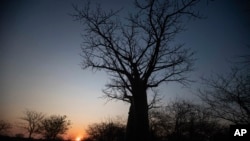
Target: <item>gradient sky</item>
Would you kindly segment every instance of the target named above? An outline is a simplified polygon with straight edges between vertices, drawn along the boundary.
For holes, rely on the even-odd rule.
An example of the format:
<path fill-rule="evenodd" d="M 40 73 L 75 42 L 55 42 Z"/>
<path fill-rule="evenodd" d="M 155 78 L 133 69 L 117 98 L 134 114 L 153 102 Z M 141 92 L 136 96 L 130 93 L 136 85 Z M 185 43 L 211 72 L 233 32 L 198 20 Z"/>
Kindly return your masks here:
<path fill-rule="evenodd" d="M 69 14 L 74 11 L 71 4 L 79 4 L 82 2 L 75 0 L 9 0 L 0 2 L 0 112 L 0 119 L 6 120 L 13 123 L 17 121 L 25 109 L 29 109 L 44 113 L 48 115 L 54 114 L 67 115 L 71 121 L 72 125 L 68 135 L 73 136 L 82 134 L 87 125 L 96 122 L 104 120 L 109 117 L 122 116 L 126 119 L 129 105 L 122 102 L 112 102 L 106 103 L 106 100 L 101 98 L 105 83 L 109 80 L 107 75 L 103 72 L 91 72 L 91 70 L 82 70 L 80 66 L 81 58 L 79 55 L 81 51 L 80 46 L 82 39 L 80 35 L 83 31 L 82 25 L 74 20 Z M 209 76 L 213 72 L 219 73 L 229 71 L 229 66 L 228 61 L 232 60 L 238 55 L 246 54 L 250 50 L 245 47 L 250 44 L 250 11 L 249 2 L 243 0 L 239 2 L 238 0 L 217 0 L 210 2 L 204 1 L 196 7 L 206 19 L 190 21 L 185 26 L 189 29 L 176 37 L 176 43 L 185 43 L 185 47 L 190 48 L 196 52 L 195 56 L 197 60 L 195 64 L 195 71 L 189 75 L 191 79 L 198 80 L 201 75 Z M 192 93 L 199 87 L 199 83 L 197 82 L 190 85 L 190 88 L 184 88 L 180 85 L 172 84 L 164 85 L 160 86 L 159 91 L 164 96 L 163 103 L 178 97 L 193 99 Z M 106 9 L 124 7 L 125 12 L 134 10 L 131 6 L 132 1 L 118 0 L 99 0 Z"/>

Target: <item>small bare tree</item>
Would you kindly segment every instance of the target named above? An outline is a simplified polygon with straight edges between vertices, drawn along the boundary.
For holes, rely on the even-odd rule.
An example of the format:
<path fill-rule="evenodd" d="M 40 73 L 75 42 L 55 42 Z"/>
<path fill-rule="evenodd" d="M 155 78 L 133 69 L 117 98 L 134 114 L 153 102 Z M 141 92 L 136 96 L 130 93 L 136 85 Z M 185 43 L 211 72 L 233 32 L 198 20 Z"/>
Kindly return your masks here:
<path fill-rule="evenodd" d="M 52 115 L 52 116 L 46 118 L 42 120 L 42 126 L 41 124 L 42 133 L 46 139 L 51 140 L 52 140 L 56 139 L 59 134 L 65 134 L 71 124 L 69 120 L 67 120 L 67 116 L 63 115 L 65 116 L 56 115 Z"/>
<path fill-rule="evenodd" d="M 107 84 L 107 88 L 104 92 L 109 97 L 130 102 L 131 105 L 127 124 L 133 126 L 127 126 L 127 140 L 141 140 L 145 141 L 149 140 L 148 136 L 149 134 L 148 105 L 147 91 L 158 86 L 164 82 L 177 82 L 184 83 L 187 79 L 184 74 L 192 70 L 193 59 L 192 57 L 193 53 L 188 49 L 184 49 L 182 45 L 175 45 L 171 44 L 176 34 L 182 31 L 183 27 L 183 22 L 184 16 L 197 17 L 197 13 L 192 9 L 200 0 L 183 0 L 179 1 L 171 0 L 147 0 L 144 2 L 139 2 L 135 0 L 135 7 L 137 11 L 126 18 L 121 20 L 118 16 L 120 10 L 107 12 L 102 10 L 99 5 L 95 10 L 90 10 L 90 5 L 86 4 L 84 8 L 80 9 L 75 6 L 76 14 L 73 14 L 76 20 L 81 21 L 85 26 L 84 41 L 82 47 L 82 54 L 83 60 L 82 65 L 83 69 L 89 68 L 106 71 L 111 77 L 111 82 Z M 134 123 L 130 124 L 130 119 Z"/>
<path fill-rule="evenodd" d="M 6 134 L 8 130 L 12 128 L 11 124 L 3 120 L 0 120 L 0 135 Z"/>
<path fill-rule="evenodd" d="M 214 116 L 236 124 L 250 124 L 250 68 L 250 56 L 248 55 L 244 56 L 244 60 L 232 68 L 230 73 L 226 75 L 219 74 L 214 77 L 207 79 L 203 78 L 203 82 L 205 82 L 206 89 L 200 90 L 199 96 L 213 111 Z"/>
<path fill-rule="evenodd" d="M 41 121 L 43 120 L 44 116 L 44 114 L 42 113 L 30 110 L 26 110 L 23 112 L 24 116 L 20 118 L 20 119 L 24 121 L 24 123 L 21 123 L 21 128 L 23 128 L 28 131 L 28 137 L 31 138 L 34 133 L 40 133 L 41 129 Z"/>

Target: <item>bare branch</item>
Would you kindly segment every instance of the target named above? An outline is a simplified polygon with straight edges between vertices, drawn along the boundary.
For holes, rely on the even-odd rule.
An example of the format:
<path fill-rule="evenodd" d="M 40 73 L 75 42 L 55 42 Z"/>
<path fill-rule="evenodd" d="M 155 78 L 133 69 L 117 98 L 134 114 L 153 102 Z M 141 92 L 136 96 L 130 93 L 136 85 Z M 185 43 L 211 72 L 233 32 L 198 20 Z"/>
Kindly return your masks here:
<path fill-rule="evenodd" d="M 230 74 L 226 76 L 222 75 L 218 75 L 214 78 L 208 79 L 203 78 L 203 80 L 208 88 L 204 90 L 200 90 L 199 93 L 200 98 L 207 104 L 208 104 L 210 108 L 214 110 L 214 116 L 237 124 L 244 123 L 250 123 L 250 85 L 248 80 L 249 74 L 244 73 L 244 70 L 232 69 L 231 73 Z"/>

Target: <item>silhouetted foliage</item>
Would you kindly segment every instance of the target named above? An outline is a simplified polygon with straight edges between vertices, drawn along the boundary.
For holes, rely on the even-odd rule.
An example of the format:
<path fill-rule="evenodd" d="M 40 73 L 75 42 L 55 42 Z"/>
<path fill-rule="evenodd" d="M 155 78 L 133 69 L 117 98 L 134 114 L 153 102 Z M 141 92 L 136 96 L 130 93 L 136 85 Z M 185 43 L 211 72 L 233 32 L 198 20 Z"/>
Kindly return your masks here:
<path fill-rule="evenodd" d="M 8 131 L 8 130 L 12 128 L 11 124 L 3 120 L 0 120 L 0 135 L 3 135 L 7 133 Z"/>
<path fill-rule="evenodd" d="M 86 129 L 87 134 L 87 138 L 83 139 L 85 141 L 123 141 L 125 136 L 125 125 L 119 122 L 111 120 L 109 120 L 106 122 L 96 123 L 89 126 L 87 130 Z"/>
<path fill-rule="evenodd" d="M 20 118 L 20 119 L 24 121 L 26 123 L 21 123 L 21 128 L 22 128 L 28 131 L 28 137 L 31 138 L 34 133 L 40 133 L 41 131 L 41 121 L 43 120 L 44 116 L 44 115 L 45 114 L 34 111 L 30 110 L 26 110 L 23 112 L 24 116 Z"/>
<path fill-rule="evenodd" d="M 53 116 L 47 117 L 46 118 L 42 120 L 42 126 L 41 124 L 42 133 L 46 139 L 51 140 L 55 140 L 58 136 L 58 135 L 66 133 L 66 132 L 69 128 L 70 124 L 70 122 L 71 121 L 67 120 L 67 116 L 63 115 L 65 116 L 55 115 L 51 115 Z"/>
<path fill-rule="evenodd" d="M 150 131 L 149 133 L 150 141 L 214 141 L 229 140 L 229 127 L 221 123 L 219 119 L 214 117 L 211 110 L 201 105 L 195 104 L 191 102 L 182 100 L 178 100 L 158 109 L 154 109 L 150 111 Z M 83 141 L 121 141 L 125 140 L 125 125 L 119 122 L 110 120 L 104 122 L 92 124 L 86 129 L 87 137 Z"/>
<path fill-rule="evenodd" d="M 128 121 L 127 131 L 132 131 L 127 133 L 127 140 L 139 140 L 148 141 L 149 129 L 147 94 L 148 89 L 157 87 L 164 82 L 169 82 L 174 81 L 182 83 L 187 82 L 184 74 L 192 70 L 193 59 L 192 57 L 193 53 L 188 49 L 184 49 L 182 45 L 175 45 L 171 44 L 176 34 L 182 31 L 184 22 L 182 22 L 184 16 L 193 17 L 197 17 L 197 13 L 192 9 L 200 0 L 184 0 L 180 1 L 170 0 L 146 0 L 144 3 L 135 1 L 135 7 L 137 11 L 131 14 L 126 18 L 122 20 L 118 15 L 121 10 L 107 12 L 102 10 L 99 5 L 95 10 L 90 10 L 90 4 L 86 4 L 83 9 L 79 9 L 75 6 L 75 10 L 77 13 L 73 15 L 75 19 L 81 21 L 85 26 L 84 41 L 82 47 L 82 54 L 83 59 L 82 66 L 83 69 L 90 68 L 98 70 L 105 70 L 112 77 L 110 83 L 106 85 L 107 89 L 103 91 L 109 98 L 122 100 L 131 103 Z"/>
<path fill-rule="evenodd" d="M 232 123 L 239 124 L 250 124 L 250 68 L 250 56 L 245 56 L 243 62 L 232 68 L 230 74 L 219 74 L 215 77 L 209 78 L 203 78 L 206 88 L 200 91 L 199 97 L 211 108 L 213 112 L 213 116 L 226 120 Z"/>
<path fill-rule="evenodd" d="M 154 140 L 163 141 L 204 141 L 213 140 L 217 134 L 224 135 L 223 130 L 224 132 L 224 127 L 218 123 L 216 119 L 211 116 L 211 111 L 199 105 L 194 104 L 190 102 L 184 101 L 176 101 L 163 108 L 159 110 L 155 110 L 151 112 L 150 124 L 152 137 Z"/>

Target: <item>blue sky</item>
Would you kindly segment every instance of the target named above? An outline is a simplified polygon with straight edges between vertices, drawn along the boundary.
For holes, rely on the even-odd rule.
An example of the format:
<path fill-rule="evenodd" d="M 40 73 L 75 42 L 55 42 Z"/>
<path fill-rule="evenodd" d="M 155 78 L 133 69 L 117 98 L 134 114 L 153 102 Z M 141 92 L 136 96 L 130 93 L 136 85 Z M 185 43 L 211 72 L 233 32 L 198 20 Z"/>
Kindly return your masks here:
<path fill-rule="evenodd" d="M 73 12 L 72 3 L 78 4 L 82 1 L 56 0 L 12 0 L 8 1 L 1 1 L 0 12 L 0 64 L 1 68 L 0 73 L 0 118 L 12 122 L 17 120 L 21 116 L 23 111 L 27 108 L 48 114 L 56 114 L 67 115 L 73 124 L 71 130 L 75 132 L 83 131 L 88 124 L 102 120 L 108 117 L 113 117 L 117 115 L 127 117 L 128 105 L 121 102 L 110 102 L 106 104 L 106 100 L 102 99 L 102 91 L 105 87 L 105 83 L 109 81 L 108 77 L 105 72 L 91 72 L 91 70 L 82 70 L 80 66 L 81 58 L 79 54 L 81 51 L 80 46 L 82 39 L 80 35 L 83 31 L 82 25 L 74 20 L 69 14 Z M 190 21 L 186 24 L 187 30 L 179 35 L 175 38 L 175 43 L 185 43 L 185 48 L 190 48 L 196 52 L 195 56 L 197 60 L 195 64 L 195 71 L 188 75 L 194 80 L 198 80 L 201 75 L 210 76 L 212 72 L 221 73 L 226 73 L 229 69 L 228 61 L 239 55 L 249 52 L 245 45 L 250 45 L 250 17 L 248 16 L 250 9 L 246 1 L 228 0 L 221 0 L 219 1 L 203 2 L 197 6 L 201 14 L 207 17 L 205 19 Z M 197 82 L 190 85 L 190 88 L 184 88 L 180 85 L 172 84 L 164 85 L 160 86 L 159 90 L 164 97 L 163 103 L 178 97 L 191 99 L 195 97 L 191 93 L 195 91 L 201 85 Z M 132 11 L 131 1 L 117 0 L 111 0 L 103 1 L 99 0 L 106 9 L 124 7 L 123 12 Z"/>

